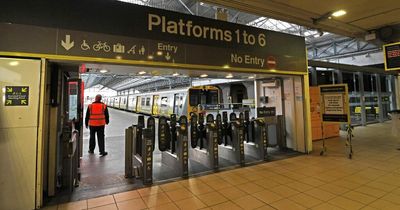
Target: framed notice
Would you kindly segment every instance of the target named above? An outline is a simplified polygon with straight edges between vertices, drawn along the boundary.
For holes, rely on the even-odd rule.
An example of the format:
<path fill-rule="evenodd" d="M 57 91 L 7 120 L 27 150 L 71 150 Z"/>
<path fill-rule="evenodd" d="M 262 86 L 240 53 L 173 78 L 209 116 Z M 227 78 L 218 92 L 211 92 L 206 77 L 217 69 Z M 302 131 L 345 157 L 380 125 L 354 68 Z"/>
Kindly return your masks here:
<path fill-rule="evenodd" d="M 384 53 L 385 69 L 386 71 L 395 70 L 400 70 L 400 42 L 396 43 L 394 43 L 386 45 L 383 46 Z"/>
<path fill-rule="evenodd" d="M 340 84 L 336 85 L 323 85 L 319 86 L 320 90 L 321 98 L 321 109 L 322 121 L 325 122 L 349 123 L 350 121 L 349 105 L 348 100 L 349 99 L 348 94 L 348 89 L 347 84 Z"/>

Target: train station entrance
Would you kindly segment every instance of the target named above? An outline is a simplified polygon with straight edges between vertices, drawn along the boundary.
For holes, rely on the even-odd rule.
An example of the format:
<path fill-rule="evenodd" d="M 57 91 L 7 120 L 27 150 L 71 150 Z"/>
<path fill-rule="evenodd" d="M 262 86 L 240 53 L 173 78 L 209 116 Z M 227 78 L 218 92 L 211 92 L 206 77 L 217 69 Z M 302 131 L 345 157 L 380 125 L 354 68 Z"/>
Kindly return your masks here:
<path fill-rule="evenodd" d="M 66 26 L 65 21 L 54 19 L 56 26 L 40 21 L 51 19 L 46 12 L 24 11 L 42 15 L 33 25 L 23 20 L 14 20 L 15 24 L 1 24 L 0 30 L 8 31 L 9 37 L 0 43 L 0 71 L 5 72 L 8 80 L 0 80 L 0 84 L 5 92 L 0 110 L 6 117 L 0 123 L 8 131 L 0 133 L 6 140 L 7 149 L 26 139 L 30 140 L 25 149 L 28 156 L 13 161 L 29 160 L 33 166 L 23 172 L 31 189 L 21 201 L 21 208 L 41 207 L 46 202 L 64 202 L 124 191 L 167 181 L 171 181 L 289 157 L 311 152 L 311 131 L 308 95 L 308 77 L 304 38 L 241 25 L 117 2 L 94 5 L 96 11 L 111 7 L 119 14 L 124 14 L 129 7 L 130 20 L 123 16 L 103 16 L 108 23 L 99 23 L 98 14 L 88 15 L 86 11 L 77 11 Z M 88 108 L 98 94 L 102 95 L 101 101 L 107 106 L 109 122 L 105 127 L 105 149 L 108 155 L 99 154 L 97 141 L 93 154 L 88 145 L 90 134 L 84 123 Z M 9 175 L 5 193 L 15 192 L 16 181 Z M 30 132 L 20 132 L 27 126 L 14 118 L 17 114 L 20 119 L 25 119 L 32 128 Z M 19 35 L 29 33 L 38 38 L 35 44 Z M 1 157 L 9 157 L 17 151 L 1 150 Z M 61 9 L 49 2 L 47 8 L 56 11 Z M 81 19 L 86 19 L 90 25 L 79 25 Z M 118 30 L 113 26 L 118 22 Z"/>

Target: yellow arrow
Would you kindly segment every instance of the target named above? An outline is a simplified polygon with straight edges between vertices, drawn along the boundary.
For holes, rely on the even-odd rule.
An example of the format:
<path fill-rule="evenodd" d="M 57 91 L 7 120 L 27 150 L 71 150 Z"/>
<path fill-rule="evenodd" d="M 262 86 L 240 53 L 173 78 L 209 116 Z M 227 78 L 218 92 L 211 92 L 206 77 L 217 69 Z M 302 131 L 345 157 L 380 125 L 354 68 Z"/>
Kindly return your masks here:
<path fill-rule="evenodd" d="M 7 92 L 9 93 L 14 91 L 13 90 L 12 88 L 7 88 Z"/>
<path fill-rule="evenodd" d="M 12 103 L 12 101 L 10 100 L 6 100 L 6 105 L 11 105 Z"/>
<path fill-rule="evenodd" d="M 22 88 L 21 91 L 22 92 L 24 93 L 27 92 L 27 88 Z"/>
<path fill-rule="evenodd" d="M 21 100 L 21 105 L 26 105 L 27 103 L 27 101 L 25 100 Z"/>

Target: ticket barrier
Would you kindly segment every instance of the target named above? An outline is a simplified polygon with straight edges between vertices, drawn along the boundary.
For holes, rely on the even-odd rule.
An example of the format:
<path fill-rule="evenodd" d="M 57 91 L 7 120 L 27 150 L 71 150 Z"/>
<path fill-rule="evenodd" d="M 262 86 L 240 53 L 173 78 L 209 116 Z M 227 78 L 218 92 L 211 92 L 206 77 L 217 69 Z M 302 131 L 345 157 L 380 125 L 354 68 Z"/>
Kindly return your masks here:
<path fill-rule="evenodd" d="M 80 160 L 78 148 L 79 144 L 79 131 L 75 129 L 74 123 L 72 123 L 72 126 L 65 126 L 62 137 L 63 141 L 63 148 L 65 148 L 63 151 L 63 165 L 62 182 L 62 186 L 67 188 L 69 192 L 72 192 L 75 187 L 79 186 L 80 174 L 78 170 L 79 166 L 79 160 Z"/>
<path fill-rule="evenodd" d="M 253 140 L 246 140 L 244 144 L 244 148 L 246 156 L 250 156 L 254 159 L 261 160 L 267 160 L 268 158 L 267 147 L 268 149 L 268 134 L 267 125 L 264 119 L 262 118 L 258 118 L 251 121 L 252 126 L 250 130 L 251 130 L 252 134 L 251 133 L 252 139 Z M 250 135 L 246 135 L 244 136 L 248 136 Z"/>
<path fill-rule="evenodd" d="M 234 161 L 236 164 L 240 164 L 241 166 L 245 166 L 244 145 L 244 126 L 242 121 L 236 117 L 236 113 L 231 113 L 230 116 L 229 129 L 228 129 L 226 117 L 227 113 L 223 111 L 223 125 L 224 125 L 222 133 L 223 133 L 222 140 L 223 144 L 219 145 L 218 149 L 219 157 L 223 158 L 230 161 Z"/>
<path fill-rule="evenodd" d="M 133 125 L 129 127 L 125 130 L 125 177 L 130 178 L 134 177 L 143 180 L 143 184 L 147 185 L 152 184 L 153 180 L 153 151 L 155 139 L 154 130 L 154 118 L 150 117 L 148 120 L 148 127 L 144 128 L 144 116 L 139 116 L 137 125 Z"/>
<path fill-rule="evenodd" d="M 161 154 L 161 159 L 162 163 L 168 166 L 173 169 L 178 171 L 181 177 L 188 177 L 188 124 L 186 116 L 181 116 L 177 123 L 176 119 L 176 115 L 172 114 L 170 118 L 170 125 L 165 117 L 159 117 L 158 134 L 158 139 L 159 149 L 162 153 Z"/>
<path fill-rule="evenodd" d="M 192 159 L 200 163 L 210 169 L 218 170 L 219 164 L 218 157 L 218 136 L 218 123 L 214 120 L 214 116 L 211 114 L 207 115 L 206 124 L 204 126 L 204 116 L 201 114 L 197 115 L 193 113 L 190 120 L 191 146 L 189 154 L 190 159 Z M 219 114 L 219 119 L 221 118 Z"/>

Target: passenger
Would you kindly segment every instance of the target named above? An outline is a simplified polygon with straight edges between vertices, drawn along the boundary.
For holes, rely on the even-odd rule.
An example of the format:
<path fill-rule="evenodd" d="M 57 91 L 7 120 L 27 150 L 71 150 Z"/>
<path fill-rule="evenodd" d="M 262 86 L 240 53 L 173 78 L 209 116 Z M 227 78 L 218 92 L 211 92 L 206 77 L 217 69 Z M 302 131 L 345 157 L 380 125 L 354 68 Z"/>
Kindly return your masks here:
<path fill-rule="evenodd" d="M 95 141 L 95 136 L 97 132 L 97 138 L 99 147 L 100 155 L 104 156 L 108 154 L 105 150 L 105 136 L 104 132 L 106 123 L 107 124 L 109 124 L 109 113 L 107 107 L 104 103 L 101 102 L 102 97 L 99 93 L 95 98 L 94 102 L 88 106 L 86 114 L 85 123 L 87 129 L 89 125 L 90 133 L 89 149 L 88 153 L 93 154 L 95 149 L 96 144 Z"/>

